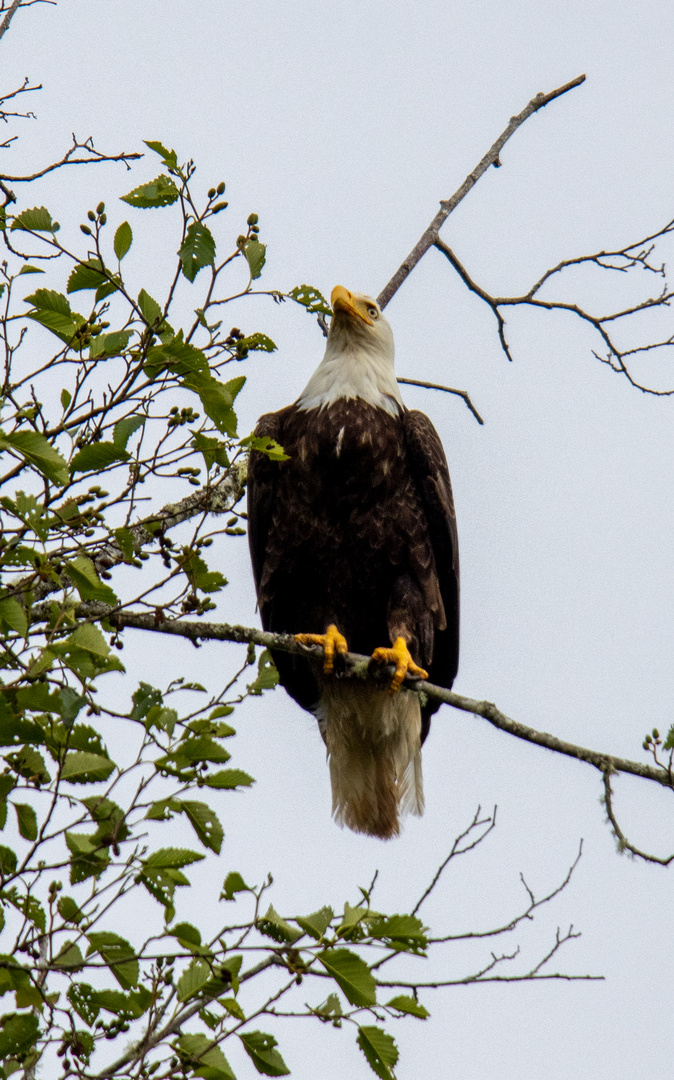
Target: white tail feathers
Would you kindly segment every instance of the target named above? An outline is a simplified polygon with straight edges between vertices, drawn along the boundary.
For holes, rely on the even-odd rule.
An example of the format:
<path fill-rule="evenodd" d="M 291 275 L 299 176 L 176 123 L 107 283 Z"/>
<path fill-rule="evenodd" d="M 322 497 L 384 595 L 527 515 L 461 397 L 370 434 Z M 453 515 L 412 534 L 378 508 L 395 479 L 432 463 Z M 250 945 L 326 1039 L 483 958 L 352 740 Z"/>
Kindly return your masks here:
<path fill-rule="evenodd" d="M 421 717 L 418 695 L 401 689 L 394 697 L 387 691 L 362 683 L 341 683 L 332 681 L 323 683 L 320 702 L 316 714 L 328 754 L 332 786 L 333 815 L 338 823 L 356 831 L 386 839 L 400 833 L 399 816 L 406 813 L 422 815 L 424 806 L 421 760 Z"/>

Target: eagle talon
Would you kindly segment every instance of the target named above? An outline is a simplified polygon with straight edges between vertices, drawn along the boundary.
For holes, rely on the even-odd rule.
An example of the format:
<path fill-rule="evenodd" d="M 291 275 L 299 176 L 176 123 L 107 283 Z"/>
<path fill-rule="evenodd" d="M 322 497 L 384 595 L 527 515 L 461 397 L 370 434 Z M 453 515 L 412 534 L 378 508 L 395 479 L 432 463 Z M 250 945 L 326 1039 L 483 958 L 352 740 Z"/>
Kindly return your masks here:
<path fill-rule="evenodd" d="M 392 695 L 396 695 L 406 676 L 414 676 L 421 679 L 428 679 L 428 673 L 414 662 L 403 637 L 398 637 L 391 648 L 381 647 L 375 649 L 372 655 L 372 660 L 377 663 L 390 663 L 395 665 L 395 672 L 389 690 Z"/>
<path fill-rule="evenodd" d="M 335 667 L 335 659 L 337 659 L 339 669 L 343 671 L 344 663 L 343 658 L 347 655 L 348 651 L 347 641 L 334 624 L 330 624 L 323 635 L 318 634 L 302 633 L 294 635 L 296 642 L 307 645 L 313 644 L 322 645 L 324 652 L 324 674 L 332 674 Z"/>

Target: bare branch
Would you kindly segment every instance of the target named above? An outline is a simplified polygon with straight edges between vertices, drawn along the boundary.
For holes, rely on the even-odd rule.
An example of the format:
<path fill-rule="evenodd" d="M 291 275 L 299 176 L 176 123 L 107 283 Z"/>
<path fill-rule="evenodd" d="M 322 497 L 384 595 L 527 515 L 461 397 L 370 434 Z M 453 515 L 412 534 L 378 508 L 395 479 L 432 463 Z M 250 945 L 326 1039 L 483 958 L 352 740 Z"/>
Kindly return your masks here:
<path fill-rule="evenodd" d="M 454 194 L 447 200 L 441 202 L 440 209 L 418 242 L 376 299 L 382 309 L 388 304 L 401 285 L 429 248 L 435 244 L 440 229 L 448 217 L 491 165 L 500 167 L 500 154 L 506 143 L 514 133 L 529 117 L 555 99 L 583 83 L 587 77 L 583 74 L 547 94 L 538 93 L 520 113 L 512 117 L 508 125 L 487 153 Z"/>
<path fill-rule="evenodd" d="M 484 425 L 484 421 L 473 404 L 467 392 L 439 384 L 418 380 L 408 378 L 398 377 L 397 382 L 403 384 L 412 385 L 429 389 L 447 392 L 461 397 L 480 425 Z"/>
<path fill-rule="evenodd" d="M 26 175 L 17 175 L 1 174 L 0 179 L 12 183 L 27 183 L 38 179 L 62 167 L 73 165 L 107 162 L 122 162 L 130 169 L 129 162 L 144 157 L 142 153 L 123 153 L 110 155 L 96 150 L 91 136 L 83 142 L 79 142 L 73 133 L 73 144 L 60 160 L 51 164 L 32 174 Z M 82 151 L 86 156 L 75 157 L 78 151 Z"/>
<path fill-rule="evenodd" d="M 411 914 L 416 915 L 424 902 L 433 891 L 438 883 L 445 869 L 453 859 L 472 850 L 481 843 L 496 826 L 496 816 L 497 810 L 495 806 L 491 817 L 481 818 L 481 807 L 478 807 L 473 820 L 469 826 L 456 838 L 449 854 L 437 870 L 431 882 L 413 908 Z M 470 836 L 474 831 L 483 826 L 488 827 L 476 837 Z M 464 839 L 469 841 L 466 845 L 462 846 Z"/>
<path fill-rule="evenodd" d="M 674 861 L 674 854 L 664 857 L 659 857 L 645 852 L 631 844 L 622 831 L 616 818 L 612 801 L 613 794 L 610 781 L 611 771 L 607 769 L 603 774 L 604 792 L 603 800 L 607 815 L 618 844 L 619 851 L 627 851 L 645 861 L 652 862 L 660 865 L 667 866 Z"/>
<path fill-rule="evenodd" d="M 674 294 L 667 286 L 658 294 L 629 307 L 602 315 L 593 315 L 577 304 L 543 300 L 536 296 L 540 289 L 552 276 L 571 266 L 593 264 L 603 270 L 627 270 L 638 266 L 664 277 L 664 267 L 655 267 L 647 261 L 652 249 L 634 251 L 647 241 L 640 241 L 619 251 L 598 253 L 564 261 L 546 272 L 527 293 L 515 297 L 493 296 L 476 283 L 454 252 L 441 238 L 434 240 L 434 246 L 443 253 L 469 290 L 479 297 L 490 307 L 497 321 L 499 338 L 503 350 L 508 360 L 513 358 L 505 334 L 505 321 L 501 312 L 504 307 L 527 306 L 569 312 L 591 325 L 599 335 L 608 353 L 605 357 L 593 349 L 593 356 L 627 378 L 631 385 L 645 393 L 657 396 L 672 396 L 674 389 L 658 390 L 647 386 L 633 378 L 625 359 L 659 348 L 674 346 L 674 335 L 660 341 L 628 349 L 621 349 L 606 327 L 610 323 L 653 308 L 668 307 Z M 672 232 L 674 223 L 670 222 L 654 236 L 664 236 Z M 622 265 L 606 263 L 606 259 L 623 259 Z"/>
<path fill-rule="evenodd" d="M 13 0 L 13 1 L 10 7 L 7 11 L 0 25 L 0 39 L 8 29 L 12 19 L 18 9 L 21 5 L 21 0 Z"/>

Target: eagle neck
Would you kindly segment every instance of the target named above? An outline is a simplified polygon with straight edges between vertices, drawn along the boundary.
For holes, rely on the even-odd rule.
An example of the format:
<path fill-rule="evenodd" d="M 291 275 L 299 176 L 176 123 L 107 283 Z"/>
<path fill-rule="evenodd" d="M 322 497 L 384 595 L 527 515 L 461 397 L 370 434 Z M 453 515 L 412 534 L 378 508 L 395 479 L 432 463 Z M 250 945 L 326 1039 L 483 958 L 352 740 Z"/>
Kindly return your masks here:
<path fill-rule="evenodd" d="M 394 360 L 392 348 L 366 348 L 359 342 L 332 341 L 329 338 L 324 357 L 297 401 L 297 407 L 302 410 L 326 407 L 341 399 L 360 399 L 395 416 L 399 415 L 403 405 L 394 370 Z"/>

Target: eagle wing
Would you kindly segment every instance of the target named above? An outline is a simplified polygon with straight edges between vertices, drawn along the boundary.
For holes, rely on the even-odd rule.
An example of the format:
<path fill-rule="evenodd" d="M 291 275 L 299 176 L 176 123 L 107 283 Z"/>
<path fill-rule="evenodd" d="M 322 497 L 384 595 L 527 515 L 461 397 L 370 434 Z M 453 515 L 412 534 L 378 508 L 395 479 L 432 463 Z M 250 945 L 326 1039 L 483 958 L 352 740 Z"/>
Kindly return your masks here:
<path fill-rule="evenodd" d="M 429 667 L 429 681 L 450 689 L 458 669 L 459 639 L 459 568 L 458 537 L 454 504 L 446 457 L 438 434 L 428 417 L 420 411 L 412 410 L 403 412 L 403 422 L 408 458 L 416 487 L 422 502 L 434 555 L 439 586 L 446 614 L 446 628 L 435 632 L 433 659 Z M 429 711 L 436 711 L 437 705 Z"/>
<path fill-rule="evenodd" d="M 278 474 L 278 464 L 262 452 L 253 450 L 250 454 L 248 466 L 247 489 L 249 546 L 256 590 L 262 611 L 265 601 L 261 595 L 261 586 L 267 554 L 268 540 L 275 502 L 275 492 Z M 274 413 L 265 414 L 259 419 L 254 432 L 255 436 L 273 439 L 282 446 L 281 439 L 285 409 Z"/>
<path fill-rule="evenodd" d="M 249 457 L 247 487 L 248 529 L 250 553 L 262 624 L 265 630 L 287 632 L 287 625 L 276 625 L 278 618 L 274 616 L 274 601 L 273 586 L 269 581 L 270 568 L 281 564 L 284 553 L 271 527 L 277 507 L 277 488 L 280 463 L 273 461 L 263 452 L 252 450 Z M 304 659 L 274 650 L 272 654 L 283 686 L 302 708 L 313 711 L 319 698 L 319 688 L 310 666 Z M 254 431 L 255 436 L 273 439 L 283 447 L 284 420 L 294 406 L 289 406 L 277 412 L 263 415 L 259 420 Z"/>

